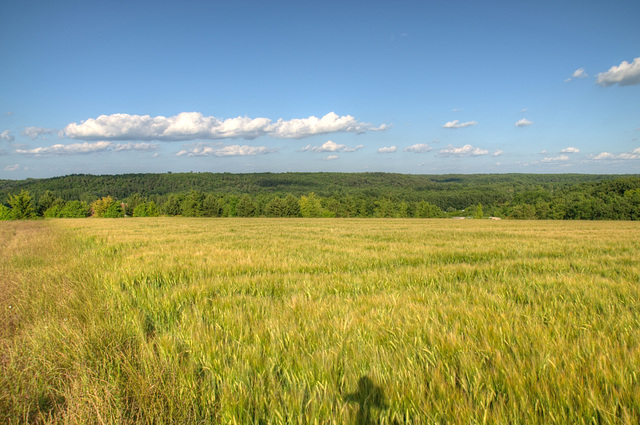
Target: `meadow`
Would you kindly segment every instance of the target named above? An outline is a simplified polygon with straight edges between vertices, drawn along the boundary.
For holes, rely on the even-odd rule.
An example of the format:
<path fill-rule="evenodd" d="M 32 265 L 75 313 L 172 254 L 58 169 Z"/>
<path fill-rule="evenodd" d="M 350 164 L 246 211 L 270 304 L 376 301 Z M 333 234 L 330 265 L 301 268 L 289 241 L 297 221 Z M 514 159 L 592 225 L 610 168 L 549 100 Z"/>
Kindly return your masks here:
<path fill-rule="evenodd" d="M 0 423 L 97 424 L 171 423 L 278 424 L 585 423 L 640 423 L 640 226 L 638 222 L 445 220 L 439 219 L 257 219 L 129 218 L 125 219 L 63 219 L 0 223 Z"/>

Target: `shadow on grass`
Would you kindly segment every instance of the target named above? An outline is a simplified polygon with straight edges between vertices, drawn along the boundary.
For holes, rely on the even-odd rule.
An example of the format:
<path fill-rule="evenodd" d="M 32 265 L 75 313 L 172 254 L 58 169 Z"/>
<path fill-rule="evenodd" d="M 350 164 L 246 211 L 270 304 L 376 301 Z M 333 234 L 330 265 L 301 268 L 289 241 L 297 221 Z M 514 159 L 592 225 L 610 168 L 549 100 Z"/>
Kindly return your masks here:
<path fill-rule="evenodd" d="M 378 416 L 373 412 L 373 409 L 383 410 L 389 408 L 383 389 L 375 385 L 370 378 L 366 376 L 362 376 L 358 382 L 358 387 L 356 391 L 344 396 L 345 401 L 350 402 L 358 403 L 358 411 L 355 422 L 356 425 L 373 425 L 379 422 L 374 419 Z"/>

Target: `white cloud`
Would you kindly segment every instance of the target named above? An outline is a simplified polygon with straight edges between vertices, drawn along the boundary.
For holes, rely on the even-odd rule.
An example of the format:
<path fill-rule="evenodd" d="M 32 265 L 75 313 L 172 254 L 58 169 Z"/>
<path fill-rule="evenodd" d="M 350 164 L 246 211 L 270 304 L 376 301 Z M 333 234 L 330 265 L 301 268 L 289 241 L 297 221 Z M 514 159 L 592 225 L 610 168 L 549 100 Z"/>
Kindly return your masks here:
<path fill-rule="evenodd" d="M 71 123 L 64 128 L 63 134 L 71 138 L 87 140 L 153 140 L 172 141 L 204 139 L 209 140 L 232 138 L 254 139 L 260 136 L 266 135 L 277 138 L 301 138 L 314 135 L 338 132 L 363 133 L 369 131 L 381 131 L 387 129 L 386 124 L 376 127 L 371 124 L 360 122 L 350 115 L 340 116 L 332 112 L 320 118 L 313 116 L 304 119 L 280 120 L 274 123 L 269 118 L 259 118 L 239 117 L 222 120 L 211 116 L 205 116 L 197 112 L 184 112 L 175 116 L 169 117 L 160 116 L 156 117 L 124 114 L 102 115 L 95 119 L 89 119 L 79 124 Z"/>
<path fill-rule="evenodd" d="M 404 149 L 405 152 L 420 153 L 424 153 L 428 152 L 432 150 L 431 146 L 427 144 L 415 144 L 413 145 L 408 147 Z"/>
<path fill-rule="evenodd" d="M 397 146 L 393 145 L 394 146 L 379 148 L 377 152 L 380 153 L 395 153 L 397 150 Z"/>
<path fill-rule="evenodd" d="M 15 140 L 14 136 L 11 134 L 10 130 L 6 130 L 1 133 L 0 134 L 0 140 L 8 142 L 11 142 Z"/>
<path fill-rule="evenodd" d="M 11 164 L 13 165 L 8 165 L 4 167 L 4 171 L 8 171 L 11 172 L 16 171 L 19 169 L 20 165 L 18 164 Z"/>
<path fill-rule="evenodd" d="M 108 141 L 101 141 L 97 142 L 87 142 L 70 144 L 66 145 L 62 144 L 57 144 L 46 147 L 41 147 L 30 149 L 16 149 L 15 153 L 27 155 L 41 156 L 46 155 L 65 155 L 86 154 L 109 151 L 121 152 L 122 151 L 148 151 L 157 149 L 158 144 L 142 143 L 136 143 L 118 144 Z"/>
<path fill-rule="evenodd" d="M 491 155 L 495 157 L 500 156 L 504 154 L 504 151 L 502 150 L 497 150 Z"/>
<path fill-rule="evenodd" d="M 300 151 L 325 152 L 354 152 L 363 148 L 363 145 L 359 145 L 355 147 L 350 147 L 346 145 L 336 143 L 330 140 L 319 146 L 314 146 L 308 145 Z"/>
<path fill-rule="evenodd" d="M 603 152 L 595 156 L 591 159 L 598 160 L 633 160 L 640 159 L 640 146 L 630 152 L 626 153 L 615 154 L 607 152 Z"/>
<path fill-rule="evenodd" d="M 547 157 L 542 159 L 542 162 L 555 162 L 568 161 L 569 159 L 570 158 L 566 155 L 559 155 L 561 156 L 551 157 Z"/>
<path fill-rule="evenodd" d="M 123 144 L 114 144 L 112 150 L 117 152 L 122 151 L 150 151 L 158 149 L 158 144 L 145 143 L 141 142 L 134 143 L 134 142 Z"/>
<path fill-rule="evenodd" d="M 264 146 L 256 147 L 245 145 L 224 145 L 220 143 L 213 145 L 201 143 L 189 147 L 178 152 L 175 156 L 214 156 L 218 157 L 241 156 L 249 156 L 273 153 L 277 151 L 277 149 L 269 148 Z"/>
<path fill-rule="evenodd" d="M 332 160 L 336 160 L 340 157 L 337 155 L 330 155 L 324 159 L 328 161 Z"/>
<path fill-rule="evenodd" d="M 598 73 L 596 83 L 605 87 L 617 84 L 621 86 L 635 85 L 640 84 L 640 57 L 634 59 L 632 63 L 624 61 L 618 66 L 613 66 L 606 72 Z"/>
<path fill-rule="evenodd" d="M 584 68 L 579 68 L 572 74 L 572 78 L 584 78 L 588 76 L 585 71 Z"/>
<path fill-rule="evenodd" d="M 332 112 L 320 118 L 313 116 L 303 119 L 294 119 L 287 121 L 280 119 L 275 123 L 267 127 L 267 135 L 279 138 L 301 138 L 314 135 L 338 132 L 351 132 L 359 134 L 369 131 L 382 131 L 388 128 L 385 124 L 376 127 L 371 124 L 358 122 L 355 118 L 349 115 L 340 116 Z"/>
<path fill-rule="evenodd" d="M 32 140 L 36 140 L 39 136 L 47 134 L 52 134 L 58 131 L 55 129 L 50 129 L 39 127 L 26 127 L 21 133 L 21 135 L 28 137 Z"/>
<path fill-rule="evenodd" d="M 579 153 L 580 151 L 580 149 L 575 147 L 568 147 L 563 149 L 559 152 L 564 153 Z"/>
<path fill-rule="evenodd" d="M 485 155 L 489 153 L 489 151 L 484 149 L 478 148 L 474 148 L 472 145 L 468 144 L 461 147 L 456 147 L 449 145 L 445 148 L 441 149 L 438 154 L 440 156 L 476 156 Z"/>
<path fill-rule="evenodd" d="M 447 122 L 441 127 L 445 128 L 449 128 L 454 129 L 467 127 L 476 125 L 479 124 L 475 121 L 470 121 L 462 123 L 459 122 L 459 120 L 455 120 Z"/>
<path fill-rule="evenodd" d="M 516 128 L 517 127 L 523 127 L 528 126 L 533 124 L 533 122 L 524 118 L 523 118 L 519 120 L 515 123 Z"/>
<path fill-rule="evenodd" d="M 580 68 L 573 72 L 573 73 L 571 77 L 566 79 L 565 82 L 572 81 L 570 80 L 575 79 L 584 78 L 588 76 L 584 69 L 585 68 Z"/>
<path fill-rule="evenodd" d="M 593 159 L 597 160 L 601 160 L 616 159 L 617 155 L 607 152 L 601 152 L 593 157 Z"/>

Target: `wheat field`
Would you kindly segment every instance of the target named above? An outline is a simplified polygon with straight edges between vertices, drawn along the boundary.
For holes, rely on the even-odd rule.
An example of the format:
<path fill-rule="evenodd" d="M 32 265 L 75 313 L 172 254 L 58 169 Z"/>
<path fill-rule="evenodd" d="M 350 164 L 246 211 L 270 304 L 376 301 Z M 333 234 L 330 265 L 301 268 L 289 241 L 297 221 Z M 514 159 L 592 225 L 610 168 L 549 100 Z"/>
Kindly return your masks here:
<path fill-rule="evenodd" d="M 635 222 L 522 221 L 386 219 L 234 219 L 132 218 L 0 222 L 0 423 L 86 424 L 182 423 L 263 424 L 600 423 L 636 423 L 640 422 L 640 224 Z"/>

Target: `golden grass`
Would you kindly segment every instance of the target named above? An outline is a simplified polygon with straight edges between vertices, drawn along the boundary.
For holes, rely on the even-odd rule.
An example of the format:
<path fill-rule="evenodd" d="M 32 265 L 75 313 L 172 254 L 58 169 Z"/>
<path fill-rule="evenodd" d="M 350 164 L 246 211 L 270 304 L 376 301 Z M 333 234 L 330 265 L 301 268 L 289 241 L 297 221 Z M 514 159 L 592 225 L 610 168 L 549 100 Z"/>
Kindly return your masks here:
<path fill-rule="evenodd" d="M 543 222 L 365 219 L 140 219 L 60 220 L 32 223 L 2 223 L 0 233 L 3 243 L 2 320 L 14 321 L 1 335 L 3 344 L 0 419 L 10 423 L 573 423 L 639 423 L 640 412 L 640 226 L 633 222 Z M 7 302 L 20 307 L 21 317 Z"/>

